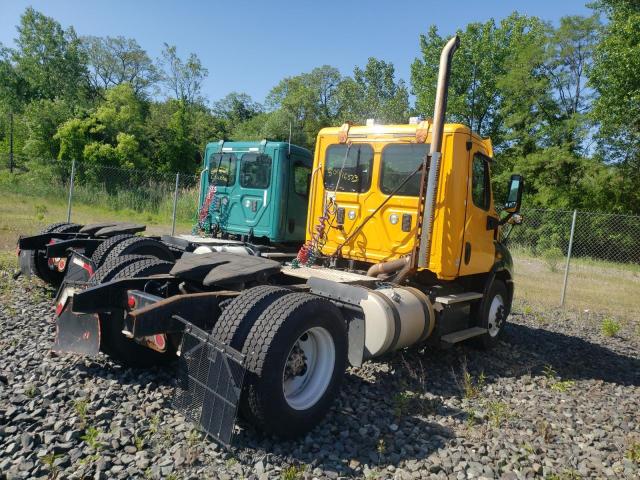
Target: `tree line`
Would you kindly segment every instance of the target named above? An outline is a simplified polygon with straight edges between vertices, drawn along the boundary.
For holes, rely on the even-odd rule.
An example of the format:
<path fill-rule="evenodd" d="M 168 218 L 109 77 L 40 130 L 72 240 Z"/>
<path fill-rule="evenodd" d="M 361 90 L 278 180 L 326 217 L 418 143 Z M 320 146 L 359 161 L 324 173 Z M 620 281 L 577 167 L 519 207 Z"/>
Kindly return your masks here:
<path fill-rule="evenodd" d="M 362 124 L 369 117 L 381 123 L 406 123 L 410 116 L 432 116 L 440 49 L 452 32 L 441 32 L 433 25 L 419 39 L 420 53 L 411 66 L 410 85 L 397 77 L 393 63 L 372 57 L 347 76 L 328 64 L 281 80 L 261 103 L 238 91 L 212 102 L 205 97 L 201 84 L 210 73 L 194 53 L 182 58 L 175 46 L 165 44 L 160 58 L 154 59 L 132 38 L 82 36 L 30 7 L 21 16 L 14 47 L 0 46 L 0 150 L 7 153 L 12 122 L 15 151 L 39 166 L 57 160 L 79 160 L 88 164 L 149 169 L 159 172 L 196 172 L 205 143 L 216 140 L 288 139 L 291 131 L 292 142 L 312 149 L 319 129 L 349 121 Z M 598 0 L 591 16 L 567 16 L 554 25 L 537 17 L 514 13 L 505 19 L 471 23 L 460 29 L 461 47 L 453 61 L 447 120 L 469 124 L 479 135 L 492 137 L 495 151 L 494 179 L 499 195 L 510 173 L 516 170 L 527 177 L 527 205 L 549 208 L 593 210 L 640 214 L 640 194 L 636 186 L 640 178 L 640 6 L 634 0 Z"/>

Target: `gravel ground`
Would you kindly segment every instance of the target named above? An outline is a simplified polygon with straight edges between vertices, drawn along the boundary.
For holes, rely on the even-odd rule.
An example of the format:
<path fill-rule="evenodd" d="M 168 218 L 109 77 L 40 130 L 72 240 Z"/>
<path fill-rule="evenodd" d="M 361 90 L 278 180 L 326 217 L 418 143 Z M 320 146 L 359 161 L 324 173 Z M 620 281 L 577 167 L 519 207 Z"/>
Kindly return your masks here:
<path fill-rule="evenodd" d="M 93 359 L 53 355 L 49 350 L 53 336 L 51 292 L 35 282 L 12 282 L 6 271 L 0 273 L 0 478 L 164 478 L 331 479 L 351 477 L 380 478 L 541 478 L 570 479 L 587 477 L 638 478 L 640 457 L 640 330 L 637 324 L 625 324 L 613 338 L 601 334 L 601 318 L 593 314 L 577 316 L 555 311 L 542 314 L 523 304 L 516 308 L 500 346 L 487 353 L 464 345 L 444 351 L 408 351 L 348 371 L 340 396 L 326 420 L 310 434 L 296 442 L 279 442 L 244 426 L 233 450 L 226 450 L 205 438 L 171 406 L 174 370 L 129 371 L 114 364 L 103 356 Z"/>

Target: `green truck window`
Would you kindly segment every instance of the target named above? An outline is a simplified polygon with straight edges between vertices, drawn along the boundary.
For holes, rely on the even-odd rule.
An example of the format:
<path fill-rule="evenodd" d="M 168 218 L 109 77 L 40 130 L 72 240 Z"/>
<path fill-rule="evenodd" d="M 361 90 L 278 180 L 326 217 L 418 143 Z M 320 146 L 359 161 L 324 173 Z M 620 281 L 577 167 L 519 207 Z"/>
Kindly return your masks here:
<path fill-rule="evenodd" d="M 380 188 L 382 193 L 389 194 L 393 192 L 406 178 L 418 168 L 429 148 L 429 144 L 392 144 L 385 147 L 382 152 Z M 421 174 L 418 171 L 397 193 L 397 195 L 410 196 L 419 196 Z"/>
<path fill-rule="evenodd" d="M 371 182 L 371 174 L 373 159 L 373 150 L 370 144 L 352 144 L 350 147 L 342 144 L 328 146 L 326 153 L 324 174 L 324 185 L 326 190 L 332 191 L 336 190 L 342 192 L 353 192 L 362 193 L 369 190 Z"/>
<path fill-rule="evenodd" d="M 294 190 L 296 194 L 301 195 L 306 197 L 308 194 L 311 173 L 311 169 L 308 167 L 297 163 L 294 167 Z"/>
<path fill-rule="evenodd" d="M 490 201 L 489 192 L 490 190 L 488 165 L 484 156 L 477 154 L 473 157 L 472 170 L 472 200 L 474 205 L 484 210 L 488 210 Z"/>
<path fill-rule="evenodd" d="M 270 156 L 264 154 L 252 153 L 246 153 L 241 157 L 240 166 L 240 185 L 245 188 L 266 189 L 270 184 L 272 160 Z"/>
<path fill-rule="evenodd" d="M 237 158 L 233 153 L 219 153 L 210 155 L 209 166 L 209 184 L 219 186 L 233 186 L 236 180 Z"/>

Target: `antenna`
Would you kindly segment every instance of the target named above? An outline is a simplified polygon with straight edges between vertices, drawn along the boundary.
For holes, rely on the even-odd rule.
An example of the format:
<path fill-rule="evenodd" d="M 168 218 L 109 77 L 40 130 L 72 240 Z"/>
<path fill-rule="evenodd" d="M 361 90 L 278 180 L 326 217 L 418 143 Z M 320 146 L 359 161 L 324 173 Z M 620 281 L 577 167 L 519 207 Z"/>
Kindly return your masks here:
<path fill-rule="evenodd" d="M 291 146 L 292 128 L 292 123 L 290 120 L 289 125 L 289 129 L 288 148 L 288 155 L 290 158 L 291 152 Z"/>

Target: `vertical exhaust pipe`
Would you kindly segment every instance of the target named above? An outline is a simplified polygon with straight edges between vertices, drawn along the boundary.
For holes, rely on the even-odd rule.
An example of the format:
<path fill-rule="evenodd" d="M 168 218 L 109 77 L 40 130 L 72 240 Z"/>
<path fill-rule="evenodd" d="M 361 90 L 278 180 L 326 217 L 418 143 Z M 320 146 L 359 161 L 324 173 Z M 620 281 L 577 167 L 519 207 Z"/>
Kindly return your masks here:
<path fill-rule="evenodd" d="M 431 248 L 431 242 L 435 204 L 437 193 L 443 136 L 452 58 L 460 43 L 458 35 L 448 41 L 442 51 L 440 58 L 439 69 L 433 120 L 433 132 L 429 155 L 430 161 L 423 212 L 422 225 L 419 243 L 417 265 L 421 268 L 428 268 Z M 412 264 L 416 264 L 415 259 Z"/>

